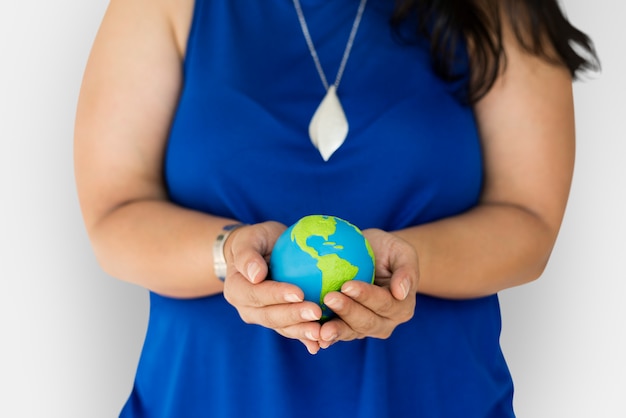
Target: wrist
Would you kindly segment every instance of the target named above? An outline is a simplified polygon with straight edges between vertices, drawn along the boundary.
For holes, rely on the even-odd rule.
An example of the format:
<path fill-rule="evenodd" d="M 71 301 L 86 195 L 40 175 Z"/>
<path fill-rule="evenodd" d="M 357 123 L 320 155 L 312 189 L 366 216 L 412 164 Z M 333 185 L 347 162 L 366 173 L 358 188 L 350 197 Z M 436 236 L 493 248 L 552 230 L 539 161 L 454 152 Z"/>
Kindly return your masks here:
<path fill-rule="evenodd" d="M 214 271 L 215 275 L 219 280 L 224 281 L 226 276 L 227 268 L 227 264 L 225 254 L 225 244 L 230 235 L 237 229 L 246 225 L 241 223 L 237 223 L 235 224 L 229 224 L 224 226 L 216 238 L 213 247 L 213 255 Z"/>

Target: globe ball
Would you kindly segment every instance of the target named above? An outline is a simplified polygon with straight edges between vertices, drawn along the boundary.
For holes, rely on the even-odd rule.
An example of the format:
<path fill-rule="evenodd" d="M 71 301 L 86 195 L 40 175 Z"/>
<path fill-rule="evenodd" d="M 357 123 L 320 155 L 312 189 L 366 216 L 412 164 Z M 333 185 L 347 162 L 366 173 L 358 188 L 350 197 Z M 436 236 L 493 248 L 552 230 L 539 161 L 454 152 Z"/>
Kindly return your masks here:
<path fill-rule="evenodd" d="M 349 280 L 359 280 L 373 284 L 375 269 L 375 258 L 372 248 L 360 229 L 349 222 L 338 217 L 325 215 L 309 215 L 302 218 L 288 228 L 278 239 L 273 249 L 270 259 L 270 271 L 272 280 L 294 284 L 303 290 L 305 300 L 318 303 L 322 309 L 322 320 L 330 319 L 334 314 L 323 302 L 324 297 L 328 292 L 337 291 Z"/>

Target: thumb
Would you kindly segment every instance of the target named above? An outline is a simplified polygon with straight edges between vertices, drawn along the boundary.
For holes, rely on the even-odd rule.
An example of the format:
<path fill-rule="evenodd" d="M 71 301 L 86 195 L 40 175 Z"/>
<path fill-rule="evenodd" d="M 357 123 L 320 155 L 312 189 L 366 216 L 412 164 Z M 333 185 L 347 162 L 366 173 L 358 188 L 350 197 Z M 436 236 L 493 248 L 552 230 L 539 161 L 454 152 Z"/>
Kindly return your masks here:
<path fill-rule="evenodd" d="M 229 237 L 230 243 L 226 242 L 226 247 L 230 253 L 233 267 L 251 283 L 258 283 L 264 280 L 268 273 L 268 267 L 266 259 L 270 254 L 275 242 L 280 235 L 286 228 L 285 226 L 276 222 L 266 222 L 261 224 L 252 225 L 240 228 Z"/>

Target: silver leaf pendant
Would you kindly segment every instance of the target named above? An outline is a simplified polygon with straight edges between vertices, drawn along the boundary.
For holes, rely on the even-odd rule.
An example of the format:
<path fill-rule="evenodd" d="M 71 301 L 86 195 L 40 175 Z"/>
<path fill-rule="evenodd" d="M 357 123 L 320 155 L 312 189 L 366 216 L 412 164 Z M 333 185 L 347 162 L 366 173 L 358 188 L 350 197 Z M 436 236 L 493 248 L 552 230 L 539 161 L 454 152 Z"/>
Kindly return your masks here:
<path fill-rule="evenodd" d="M 331 85 L 328 89 L 326 94 L 313 116 L 309 125 L 309 135 L 312 143 L 319 151 L 324 161 L 328 161 L 334 152 L 342 145 L 346 138 L 349 130 L 348 122 L 343 109 L 336 93 L 336 86 Z"/>

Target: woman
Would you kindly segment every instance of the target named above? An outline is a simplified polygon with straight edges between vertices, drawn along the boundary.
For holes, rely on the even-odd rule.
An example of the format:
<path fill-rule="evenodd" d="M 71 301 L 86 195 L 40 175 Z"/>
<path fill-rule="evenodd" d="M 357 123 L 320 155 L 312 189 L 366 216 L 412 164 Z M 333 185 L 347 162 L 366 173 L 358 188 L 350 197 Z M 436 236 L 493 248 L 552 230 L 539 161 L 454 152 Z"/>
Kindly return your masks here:
<path fill-rule="evenodd" d="M 109 274 L 151 290 L 150 322 L 132 393 L 122 411 L 122 417 L 316 417 L 512 417 L 512 382 L 499 346 L 500 317 L 496 292 L 537 279 L 547 262 L 565 210 L 574 160 L 574 124 L 571 77 L 595 64 L 590 40 L 566 21 L 555 2 L 506 1 L 502 2 L 351 0 L 196 0 L 112 0 L 104 18 L 86 70 L 77 115 L 75 150 L 77 184 L 86 225 L 100 263 Z M 350 282 L 323 300 L 338 316 L 323 323 L 319 305 L 304 301 L 301 288 L 269 280 L 267 261 L 278 236 L 301 216 L 330 213 L 363 228 L 376 256 L 376 284 Z M 570 41 L 590 52 L 590 59 L 578 56 Z"/>

